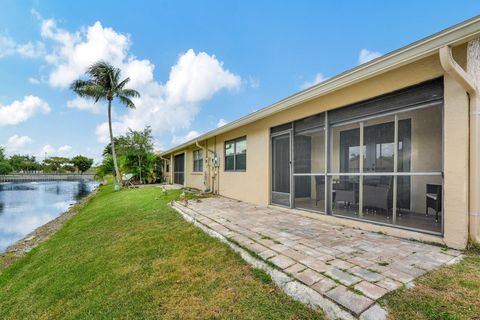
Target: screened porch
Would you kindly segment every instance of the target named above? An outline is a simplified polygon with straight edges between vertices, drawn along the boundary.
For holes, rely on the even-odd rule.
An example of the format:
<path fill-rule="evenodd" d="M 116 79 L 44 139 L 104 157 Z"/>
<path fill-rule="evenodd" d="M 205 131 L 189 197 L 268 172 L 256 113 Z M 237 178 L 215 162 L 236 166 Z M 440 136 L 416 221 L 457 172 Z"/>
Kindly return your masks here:
<path fill-rule="evenodd" d="M 271 192 L 271 202 L 278 205 L 380 224 L 384 224 L 436 234 L 442 234 L 443 226 L 443 79 L 436 79 L 431 81 L 372 99 L 271 128 L 272 171 Z"/>

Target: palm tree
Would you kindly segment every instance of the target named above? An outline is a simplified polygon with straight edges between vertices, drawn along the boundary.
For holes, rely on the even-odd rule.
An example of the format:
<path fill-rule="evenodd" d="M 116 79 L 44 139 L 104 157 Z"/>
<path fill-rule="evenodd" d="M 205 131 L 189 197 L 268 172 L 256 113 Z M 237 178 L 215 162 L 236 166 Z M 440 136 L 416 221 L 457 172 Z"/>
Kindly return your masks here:
<path fill-rule="evenodd" d="M 119 69 L 104 61 L 99 61 L 90 66 L 85 73 L 90 78 L 86 80 L 78 79 L 71 84 L 71 89 L 80 97 L 93 99 L 95 103 L 101 100 L 108 101 L 108 119 L 110 140 L 115 171 L 115 190 L 119 190 L 121 179 L 117 163 L 112 128 L 111 111 L 113 99 L 117 98 L 122 104 L 129 108 L 134 109 L 135 105 L 131 99 L 140 97 L 140 95 L 136 90 L 124 88 L 130 80 L 128 77 L 120 81 L 120 69 Z"/>

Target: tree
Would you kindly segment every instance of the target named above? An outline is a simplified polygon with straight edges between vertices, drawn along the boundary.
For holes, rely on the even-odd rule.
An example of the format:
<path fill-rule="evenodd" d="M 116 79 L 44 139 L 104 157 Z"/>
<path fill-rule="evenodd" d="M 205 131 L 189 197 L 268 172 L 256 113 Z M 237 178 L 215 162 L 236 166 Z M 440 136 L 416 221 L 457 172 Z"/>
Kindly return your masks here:
<path fill-rule="evenodd" d="M 24 171 L 34 171 L 41 170 L 41 165 L 37 162 L 35 157 L 34 156 L 22 155 L 17 154 L 11 156 L 8 161 L 13 170 L 17 172 Z"/>
<path fill-rule="evenodd" d="M 86 73 L 89 78 L 88 80 L 78 79 L 71 84 L 71 89 L 80 97 L 93 99 L 95 103 L 101 100 L 108 101 L 108 119 L 111 148 L 115 172 L 115 188 L 117 191 L 120 187 L 121 178 L 116 158 L 114 138 L 112 130 L 111 111 L 113 99 L 118 99 L 120 103 L 129 108 L 134 109 L 135 105 L 131 98 L 137 98 L 141 96 L 136 90 L 124 88 L 130 80 L 128 77 L 120 81 L 120 69 L 119 69 L 104 61 L 99 61 L 88 68 Z"/>
<path fill-rule="evenodd" d="M 148 155 L 153 153 L 153 138 L 151 134 L 151 130 L 148 126 L 142 131 L 134 131 L 130 129 L 126 136 L 127 143 L 125 152 L 126 150 L 127 157 L 131 159 L 133 157 L 135 162 L 137 163 L 137 169 L 140 183 L 143 183 L 142 174 L 142 167 L 147 167 Z"/>
<path fill-rule="evenodd" d="M 11 173 L 13 170 L 13 169 L 9 163 L 8 161 L 0 161 L 0 175 L 3 175 Z"/>
<path fill-rule="evenodd" d="M 103 157 L 102 162 L 96 169 L 95 177 L 99 179 L 103 179 L 106 175 L 110 174 L 114 174 L 113 160 L 111 154 L 107 154 Z"/>
<path fill-rule="evenodd" d="M 13 170 L 12 166 L 10 164 L 6 158 L 4 152 L 4 148 L 0 146 L 0 175 L 8 174 L 12 172 Z"/>
<path fill-rule="evenodd" d="M 134 179 L 141 183 L 146 183 L 155 182 L 160 175 L 158 175 L 158 157 L 154 152 L 153 147 L 154 143 L 150 128 L 146 126 L 145 130 L 137 131 L 129 129 L 126 135 L 115 137 L 114 140 L 119 167 L 123 172 L 134 174 Z M 104 148 L 103 155 L 103 161 L 97 169 L 97 176 L 101 178 L 113 170 L 113 162 L 110 143 Z"/>
<path fill-rule="evenodd" d="M 93 159 L 91 159 L 81 155 L 80 155 L 73 157 L 71 160 L 71 162 L 82 174 L 89 169 L 90 169 L 93 163 Z"/>
<path fill-rule="evenodd" d="M 45 159 L 43 163 L 44 171 L 49 171 L 60 172 L 64 166 L 68 165 L 70 163 L 70 159 L 63 157 L 52 157 Z"/>

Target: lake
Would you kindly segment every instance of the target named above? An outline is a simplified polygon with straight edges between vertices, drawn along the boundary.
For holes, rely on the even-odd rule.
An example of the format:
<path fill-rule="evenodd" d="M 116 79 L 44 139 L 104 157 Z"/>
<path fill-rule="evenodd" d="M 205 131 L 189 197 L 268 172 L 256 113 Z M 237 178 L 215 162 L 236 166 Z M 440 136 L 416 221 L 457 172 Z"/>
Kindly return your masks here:
<path fill-rule="evenodd" d="M 68 209 L 73 204 L 86 196 L 90 193 L 98 186 L 98 182 L 62 181 L 47 182 L 30 182 L 0 183 L 0 253 L 5 251 L 8 246 L 23 238 L 38 227 L 57 217 Z"/>

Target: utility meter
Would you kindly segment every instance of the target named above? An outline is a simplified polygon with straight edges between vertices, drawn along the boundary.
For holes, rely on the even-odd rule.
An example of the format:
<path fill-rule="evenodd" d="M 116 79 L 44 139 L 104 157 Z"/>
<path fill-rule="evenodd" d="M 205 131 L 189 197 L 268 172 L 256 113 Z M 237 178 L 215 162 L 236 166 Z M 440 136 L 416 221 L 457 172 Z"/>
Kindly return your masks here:
<path fill-rule="evenodd" d="M 218 167 L 220 166 L 220 162 L 218 156 L 215 154 L 212 158 L 212 166 L 214 167 Z"/>

